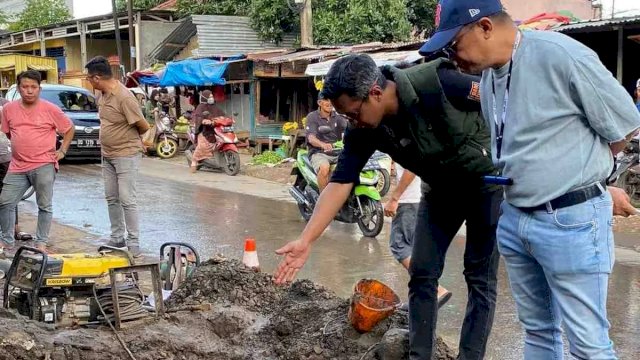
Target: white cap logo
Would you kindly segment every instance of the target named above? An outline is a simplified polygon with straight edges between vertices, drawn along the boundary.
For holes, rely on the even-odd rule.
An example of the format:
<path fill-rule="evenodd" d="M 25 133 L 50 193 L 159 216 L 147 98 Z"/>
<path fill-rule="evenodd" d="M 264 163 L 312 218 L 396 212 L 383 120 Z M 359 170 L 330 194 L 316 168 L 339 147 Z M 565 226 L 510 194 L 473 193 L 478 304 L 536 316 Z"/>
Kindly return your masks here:
<path fill-rule="evenodd" d="M 469 12 L 472 18 L 475 17 L 479 14 L 480 14 L 480 10 L 478 9 L 469 9 Z"/>

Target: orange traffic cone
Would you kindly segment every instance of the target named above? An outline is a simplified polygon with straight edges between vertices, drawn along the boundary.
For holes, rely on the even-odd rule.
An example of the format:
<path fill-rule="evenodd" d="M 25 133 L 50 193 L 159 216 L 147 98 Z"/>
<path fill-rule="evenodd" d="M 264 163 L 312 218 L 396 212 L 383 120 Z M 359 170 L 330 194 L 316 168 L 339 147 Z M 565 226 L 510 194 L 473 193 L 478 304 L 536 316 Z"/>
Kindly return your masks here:
<path fill-rule="evenodd" d="M 245 246 L 243 258 L 243 264 L 248 267 L 255 269 L 257 271 L 259 271 L 259 264 L 258 255 L 256 249 L 256 242 L 254 238 L 246 238 L 245 242 Z"/>

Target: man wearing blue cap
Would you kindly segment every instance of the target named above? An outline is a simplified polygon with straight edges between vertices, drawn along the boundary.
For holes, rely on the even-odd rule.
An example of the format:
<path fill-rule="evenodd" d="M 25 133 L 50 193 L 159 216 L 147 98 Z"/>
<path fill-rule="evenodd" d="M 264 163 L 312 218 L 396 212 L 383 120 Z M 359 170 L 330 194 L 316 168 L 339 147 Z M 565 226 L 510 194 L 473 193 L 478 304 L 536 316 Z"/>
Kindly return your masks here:
<path fill-rule="evenodd" d="M 608 281 L 614 262 L 612 214 L 628 216 L 636 212 L 619 188 L 606 188 L 605 180 L 613 167 L 613 154 L 617 154 L 640 126 L 640 116 L 629 95 L 589 48 L 560 33 L 532 31 L 520 32 L 498 0 L 442 0 L 439 6 L 440 23 L 436 32 L 420 51 L 425 55 L 443 50 L 451 55 L 461 69 L 471 73 L 483 72 L 481 94 L 483 113 L 492 133 L 493 161 L 512 184 L 505 187 L 505 197 L 497 230 L 499 251 L 504 256 L 520 320 L 526 331 L 524 356 L 526 360 L 563 359 L 563 350 L 561 324 L 564 323 L 572 355 L 580 359 L 617 359 L 609 334 L 606 306 Z"/>

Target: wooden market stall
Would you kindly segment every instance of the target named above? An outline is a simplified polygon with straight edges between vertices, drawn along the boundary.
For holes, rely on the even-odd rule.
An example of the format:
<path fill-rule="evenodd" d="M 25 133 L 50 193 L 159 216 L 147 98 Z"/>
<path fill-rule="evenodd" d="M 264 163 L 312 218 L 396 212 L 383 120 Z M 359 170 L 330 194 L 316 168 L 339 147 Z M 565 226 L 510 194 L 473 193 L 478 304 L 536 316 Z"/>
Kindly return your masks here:
<path fill-rule="evenodd" d="M 35 70 L 41 72 L 43 83 L 58 84 L 58 74 L 57 61 L 55 58 L 18 54 L 0 54 L 0 91 L 4 95 L 10 86 L 16 83 L 16 78 L 19 73 L 28 70 Z"/>

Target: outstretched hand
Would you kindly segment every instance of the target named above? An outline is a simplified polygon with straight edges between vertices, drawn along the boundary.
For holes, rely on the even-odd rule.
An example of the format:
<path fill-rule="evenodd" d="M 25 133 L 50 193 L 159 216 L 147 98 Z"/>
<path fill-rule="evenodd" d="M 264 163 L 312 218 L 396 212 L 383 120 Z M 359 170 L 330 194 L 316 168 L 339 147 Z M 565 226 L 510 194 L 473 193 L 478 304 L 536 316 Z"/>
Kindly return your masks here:
<path fill-rule="evenodd" d="M 276 254 L 285 256 L 279 265 L 274 275 L 276 284 L 283 284 L 292 282 L 301 268 L 303 267 L 310 253 L 311 248 L 310 244 L 301 240 L 297 240 L 289 243 L 280 249 L 276 250 Z"/>

